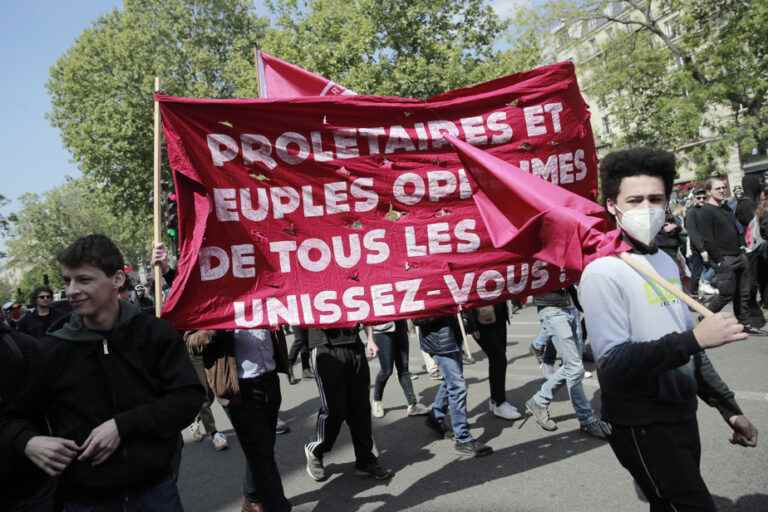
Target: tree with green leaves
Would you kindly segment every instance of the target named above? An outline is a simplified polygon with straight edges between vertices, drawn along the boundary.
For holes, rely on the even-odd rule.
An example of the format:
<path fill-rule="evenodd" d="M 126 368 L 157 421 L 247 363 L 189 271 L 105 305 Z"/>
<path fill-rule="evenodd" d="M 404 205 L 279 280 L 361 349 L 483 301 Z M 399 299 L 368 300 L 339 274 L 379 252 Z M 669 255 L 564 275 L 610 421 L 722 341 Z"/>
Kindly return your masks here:
<path fill-rule="evenodd" d="M 272 6 L 278 16 L 277 26 L 265 36 L 267 21 L 256 17 L 248 0 L 125 0 L 124 7 L 99 18 L 52 67 L 48 88 L 53 104 L 50 118 L 83 173 L 106 185 L 117 209 L 129 211 L 149 222 L 149 199 L 152 186 L 152 91 L 154 75 L 161 76 L 163 91 L 173 95 L 201 97 L 256 97 L 257 91 L 252 49 L 258 47 L 328 77 L 360 93 L 423 97 L 537 66 L 542 52 L 535 38 L 522 38 L 506 51 L 495 50 L 494 45 L 507 26 L 483 0 L 437 1 L 311 0 L 303 4 L 290 0 L 277 0 Z"/>
<path fill-rule="evenodd" d="M 52 67 L 47 87 L 52 100 L 51 123 L 60 130 L 63 142 L 84 174 L 106 185 L 118 210 L 127 210 L 149 222 L 150 210 L 148 198 L 152 189 L 153 149 L 153 85 L 155 76 L 161 77 L 161 89 L 170 94 L 181 96 L 214 97 L 253 96 L 256 92 L 252 52 L 264 33 L 266 21 L 256 16 L 249 0 L 125 0 L 123 8 L 114 10 L 95 21 Z"/>
<path fill-rule="evenodd" d="M 152 228 L 150 223 L 138 221 L 128 213 L 115 213 L 112 203 L 111 194 L 105 192 L 106 187 L 91 178 L 83 177 L 66 183 L 46 193 L 42 197 L 35 194 L 26 194 L 20 197 L 21 207 L 16 215 L 13 227 L 14 237 L 8 240 L 8 268 L 22 273 L 20 287 L 27 292 L 43 283 L 44 275 L 48 275 L 52 286 L 58 287 L 62 285 L 59 268 L 55 258 L 57 253 L 79 237 L 93 233 L 101 233 L 111 237 L 122 251 L 127 261 L 136 264 L 149 258 L 151 234 Z"/>
<path fill-rule="evenodd" d="M 329 78 L 359 93 L 424 98 L 455 88 L 472 84 L 534 67 L 540 63 L 541 49 L 535 38 L 517 38 L 510 49 L 499 51 L 494 45 L 508 28 L 508 22 L 500 19 L 488 4 L 481 0 L 454 1 L 448 0 L 414 0 L 410 2 L 365 0 L 311 0 L 300 4 L 293 0 L 274 0 L 271 7 L 277 15 L 277 27 L 269 30 L 263 44 L 264 50 Z"/>
<path fill-rule="evenodd" d="M 750 148 L 768 139 L 768 3 L 752 0 L 589 0 L 585 1 L 553 0 L 540 7 L 547 13 L 543 18 L 550 28 L 559 22 L 567 26 L 583 26 L 587 32 L 591 26 L 608 22 L 614 27 L 608 39 L 600 46 L 598 55 L 578 62 L 585 92 L 594 101 L 598 102 L 618 130 L 605 141 L 615 145 L 654 145 L 680 150 L 697 164 L 700 175 L 706 175 L 718 169 L 730 149 L 736 145 Z"/>

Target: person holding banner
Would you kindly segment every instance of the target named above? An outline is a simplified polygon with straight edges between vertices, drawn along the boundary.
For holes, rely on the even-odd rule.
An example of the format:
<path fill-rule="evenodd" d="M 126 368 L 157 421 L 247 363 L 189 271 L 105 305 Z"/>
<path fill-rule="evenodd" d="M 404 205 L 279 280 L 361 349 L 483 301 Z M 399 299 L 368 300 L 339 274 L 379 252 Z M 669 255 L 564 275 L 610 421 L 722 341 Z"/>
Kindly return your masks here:
<path fill-rule="evenodd" d="M 546 335 L 562 359 L 563 364 L 547 376 L 547 380 L 541 387 L 526 403 L 526 411 L 533 415 L 540 427 L 547 431 L 557 430 L 557 423 L 550 417 L 549 406 L 554 398 L 554 392 L 565 384 L 582 431 L 589 435 L 602 439 L 607 438 L 611 432 L 610 425 L 595 417 L 590 403 L 585 394 L 582 382 L 585 376 L 585 371 L 583 363 L 584 337 L 582 332 L 580 306 L 576 298 L 576 290 L 573 285 L 566 288 L 535 296 L 534 300 L 541 325 L 542 333 Z"/>
<path fill-rule="evenodd" d="M 460 344 L 460 328 L 455 315 L 440 317 L 430 317 L 415 319 L 414 323 L 421 329 L 421 348 L 435 359 L 444 377 L 435 396 L 431 411 L 426 420 L 426 425 L 441 438 L 454 438 L 456 451 L 463 455 L 477 457 L 487 456 L 493 452 L 492 448 L 473 438 L 469 429 L 467 409 L 467 386 L 464 380 L 462 350 Z M 448 415 L 450 409 L 450 425 L 448 425 Z"/>
<path fill-rule="evenodd" d="M 583 272 L 579 292 L 595 357 L 602 394 L 602 418 L 612 423 L 613 429 L 609 442 L 619 462 L 630 472 L 650 503 L 650 510 L 682 510 L 715 511 L 715 505 L 700 472 L 701 447 L 696 413 L 698 396 L 717 409 L 733 432 L 731 442 L 744 446 L 756 446 L 757 430 L 742 412 L 732 392 L 719 376 L 706 355 L 705 350 L 746 339 L 744 328 L 730 313 L 719 313 L 705 317 L 695 328 L 690 310 L 680 299 L 646 279 L 620 258 L 605 255 L 588 264 Z M 602 195 L 609 213 L 614 216 L 631 248 L 630 258 L 645 262 L 668 281 L 680 283 L 679 268 L 669 256 L 655 247 L 652 240 L 664 224 L 666 204 L 670 195 L 675 175 L 675 157 L 670 152 L 647 148 L 635 148 L 609 154 L 600 163 Z"/>
<path fill-rule="evenodd" d="M 354 447 L 356 474 L 381 480 L 389 478 L 392 474 L 391 470 L 382 467 L 373 452 L 371 405 L 369 399 L 370 373 L 363 343 L 358 328 L 310 329 L 308 339 L 311 352 L 310 363 L 317 385 L 322 405 L 318 413 L 315 434 L 312 440 L 305 445 L 306 467 L 307 474 L 315 481 L 322 481 L 327 478 L 322 457 L 333 448 L 344 420 L 349 427 Z"/>
<path fill-rule="evenodd" d="M 287 373 L 288 359 L 286 340 L 281 329 L 236 329 L 228 330 L 207 331 L 211 335 L 201 340 L 205 368 L 214 367 L 221 359 L 225 360 L 233 356 L 237 379 L 237 389 L 226 389 L 226 396 L 218 396 L 232 424 L 246 459 L 244 479 L 242 512 L 288 512 L 293 507 L 285 495 L 281 476 L 275 460 L 275 446 L 278 415 L 282 399 L 278 373 Z"/>
<path fill-rule="evenodd" d="M 372 410 L 373 416 L 379 418 L 384 416 L 383 397 L 384 389 L 395 367 L 397 368 L 399 382 L 408 404 L 406 412 L 408 416 L 427 415 L 430 409 L 417 401 L 409 370 L 409 345 L 406 319 L 380 324 L 370 326 L 367 350 L 370 357 L 378 357 L 380 364 L 380 370 L 375 380 Z"/>
<path fill-rule="evenodd" d="M 518 409 L 506 400 L 506 380 L 507 360 L 506 356 L 508 307 L 506 301 L 490 306 L 484 306 L 468 311 L 469 316 L 475 325 L 476 339 L 481 348 L 488 358 L 490 395 L 489 402 L 489 412 L 496 417 L 508 420 L 514 420 L 522 417 Z"/>

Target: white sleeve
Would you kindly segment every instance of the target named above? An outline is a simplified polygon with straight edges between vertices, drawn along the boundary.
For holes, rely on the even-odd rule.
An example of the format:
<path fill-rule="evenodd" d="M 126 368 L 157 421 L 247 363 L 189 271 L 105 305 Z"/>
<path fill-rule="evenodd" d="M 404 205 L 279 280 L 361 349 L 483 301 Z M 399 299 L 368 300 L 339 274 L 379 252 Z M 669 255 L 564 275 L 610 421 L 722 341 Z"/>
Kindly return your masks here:
<path fill-rule="evenodd" d="M 630 340 L 631 327 L 629 315 L 629 307 L 627 299 L 618 283 L 606 268 L 596 268 L 591 265 L 583 273 L 579 290 L 579 299 L 582 305 L 589 338 L 596 361 L 613 346 Z"/>

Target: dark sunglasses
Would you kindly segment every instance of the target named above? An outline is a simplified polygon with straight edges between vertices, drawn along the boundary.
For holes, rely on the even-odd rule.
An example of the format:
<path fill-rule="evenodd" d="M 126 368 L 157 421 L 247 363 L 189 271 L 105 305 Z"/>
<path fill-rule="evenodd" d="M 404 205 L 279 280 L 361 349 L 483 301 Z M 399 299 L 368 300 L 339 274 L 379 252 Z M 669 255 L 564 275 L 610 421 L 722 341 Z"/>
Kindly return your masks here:
<path fill-rule="evenodd" d="M 41 299 L 50 299 L 53 297 L 50 295 L 40 295 L 36 298 Z"/>

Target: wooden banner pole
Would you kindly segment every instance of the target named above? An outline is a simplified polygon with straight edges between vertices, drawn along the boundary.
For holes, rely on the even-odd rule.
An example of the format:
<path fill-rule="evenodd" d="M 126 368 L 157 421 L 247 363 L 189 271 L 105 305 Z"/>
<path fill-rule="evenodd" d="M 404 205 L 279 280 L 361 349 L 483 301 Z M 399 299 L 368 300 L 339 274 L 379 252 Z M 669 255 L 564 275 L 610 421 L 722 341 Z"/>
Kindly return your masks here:
<path fill-rule="evenodd" d="M 160 201 L 161 185 L 160 180 L 161 158 L 160 119 L 160 110 L 159 103 L 155 98 L 154 103 L 154 169 L 153 186 L 154 190 L 153 201 L 154 210 L 153 212 L 154 234 L 153 248 L 161 242 L 161 222 Z M 155 313 L 158 318 L 161 316 L 162 304 L 162 275 L 160 264 L 156 263 L 153 270 L 154 276 L 154 287 Z M 155 77 L 154 89 L 155 93 L 160 92 L 160 81 L 159 77 Z"/>
<path fill-rule="evenodd" d="M 671 283 L 665 279 L 648 264 L 646 262 L 627 253 L 622 253 L 618 256 L 639 273 L 653 282 L 654 282 L 682 301 L 692 309 L 706 318 L 712 316 L 714 313 L 700 303 L 689 296 L 679 287 Z"/>

